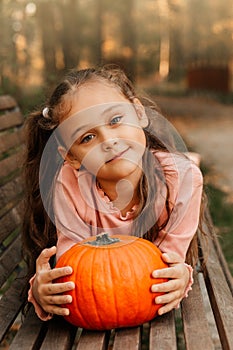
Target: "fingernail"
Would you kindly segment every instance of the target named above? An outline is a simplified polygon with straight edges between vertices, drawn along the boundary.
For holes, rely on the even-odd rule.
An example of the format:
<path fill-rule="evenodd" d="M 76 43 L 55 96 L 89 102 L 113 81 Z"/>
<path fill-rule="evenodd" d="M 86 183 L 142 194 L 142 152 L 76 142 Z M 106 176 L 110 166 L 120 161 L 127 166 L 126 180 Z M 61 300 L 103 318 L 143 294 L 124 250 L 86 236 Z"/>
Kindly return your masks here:
<path fill-rule="evenodd" d="M 63 313 L 65 315 L 63 316 L 68 316 L 70 312 L 69 313 L 69 309 L 65 309 Z"/>
<path fill-rule="evenodd" d="M 66 302 L 69 303 L 73 302 L 72 301 L 72 296 L 68 295 L 66 298 Z"/>
<path fill-rule="evenodd" d="M 73 282 L 69 282 L 68 285 L 69 290 L 70 289 L 74 289 L 75 288 L 75 284 Z"/>
<path fill-rule="evenodd" d="M 66 267 L 65 269 L 65 273 L 69 274 L 72 273 L 72 268 L 70 267 Z"/>
<path fill-rule="evenodd" d="M 158 275 L 158 274 L 157 270 L 154 270 L 152 273 L 152 275 L 155 279 Z"/>
<path fill-rule="evenodd" d="M 151 290 L 153 292 L 158 292 L 158 288 L 157 285 L 152 285 Z"/>

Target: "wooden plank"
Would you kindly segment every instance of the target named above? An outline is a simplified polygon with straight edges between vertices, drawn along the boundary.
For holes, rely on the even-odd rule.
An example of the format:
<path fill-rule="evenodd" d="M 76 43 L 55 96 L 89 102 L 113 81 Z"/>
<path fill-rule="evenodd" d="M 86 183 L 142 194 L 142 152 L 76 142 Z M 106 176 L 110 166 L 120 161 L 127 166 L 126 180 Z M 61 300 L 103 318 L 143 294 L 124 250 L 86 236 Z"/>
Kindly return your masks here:
<path fill-rule="evenodd" d="M 22 260 L 21 255 L 21 238 L 19 235 L 10 245 L 7 249 L 7 250 L 3 252 L 2 256 L 0 258 L 0 286 L 2 286 L 5 282 L 9 276 L 18 265 L 21 260 Z"/>
<path fill-rule="evenodd" d="M 0 152 L 3 153 L 14 147 L 19 146 L 23 141 L 23 128 L 20 128 L 14 132 L 5 132 L 0 135 Z"/>
<path fill-rule="evenodd" d="M 10 202 L 16 198 L 20 197 L 20 195 L 23 191 L 23 187 L 22 180 L 20 176 L 19 176 L 2 186 L 0 186 L 0 202 L 2 207 L 1 208 L 0 212 L 2 212 L 4 206 L 9 206 L 9 202 Z"/>
<path fill-rule="evenodd" d="M 133 327 L 135 328 L 120 329 L 116 330 L 115 333 L 115 337 L 113 346 L 113 350 L 123 349 L 132 350 L 136 350 L 140 349 L 140 327 Z"/>
<path fill-rule="evenodd" d="M 39 349 L 44 337 L 47 330 L 47 322 L 42 321 L 36 316 L 34 311 L 32 307 L 28 313 L 23 323 L 12 342 L 10 346 L 9 350 L 32 350 Z"/>
<path fill-rule="evenodd" d="M 217 254 L 222 268 L 226 279 L 229 287 L 231 291 L 231 292 L 233 296 L 233 276 L 232 276 L 225 258 L 219 242 L 217 237 L 215 233 L 213 233 L 213 241 L 216 251 Z"/>
<path fill-rule="evenodd" d="M 211 249 L 217 254 L 219 263 L 227 281 L 229 287 L 233 297 L 233 277 L 231 273 L 228 265 L 225 258 L 215 230 L 209 210 L 208 212 L 207 210 L 205 214 L 206 218 L 206 223 L 204 228 L 206 233 L 208 233 L 209 237 L 209 239 L 211 242 Z M 202 235 L 197 236 L 199 237 L 200 245 L 201 249 L 205 249 L 205 242 Z"/>
<path fill-rule="evenodd" d="M 14 153 L 8 157 L 1 160 L 0 163 L 0 185 L 3 185 L 1 184 L 6 183 L 10 176 L 13 172 L 19 172 L 21 167 L 22 167 L 23 151 L 24 153 L 23 147 L 19 149 Z"/>
<path fill-rule="evenodd" d="M 176 336 L 175 323 L 174 310 L 161 316 L 157 316 L 151 323 L 150 336 L 150 349 L 157 350 L 177 350 Z"/>
<path fill-rule="evenodd" d="M 48 322 L 48 330 L 46 334 L 45 338 L 41 346 L 40 350 L 66 350 L 71 349 L 73 343 L 77 329 L 77 328 L 73 326 L 67 322 L 61 317 L 57 317 L 52 320 Z"/>
<path fill-rule="evenodd" d="M 209 328 L 202 296 L 197 274 L 194 274 L 194 284 L 188 298 L 184 298 L 181 305 L 182 305 L 183 326 L 186 345 L 186 349 L 189 350 L 203 349 L 214 350 L 214 345 L 210 335 Z"/>
<path fill-rule="evenodd" d="M 22 205 L 23 205 L 22 201 L 19 203 L 9 211 L 2 217 L 1 216 L 0 225 L 0 244 L 14 231 L 18 228 L 21 223 L 22 215 Z"/>
<path fill-rule="evenodd" d="M 15 109 L 15 110 L 8 112 L 0 116 L 0 131 L 2 131 L 10 128 L 13 127 L 22 125 L 24 119 L 19 109 Z"/>
<path fill-rule="evenodd" d="M 106 350 L 107 345 L 109 337 L 109 332 L 99 331 L 91 331 L 83 330 L 83 331 L 80 337 L 77 345 L 76 350 L 86 350 L 84 349 L 93 350 Z"/>
<path fill-rule="evenodd" d="M 223 349 L 233 349 L 233 301 L 232 294 L 229 287 L 219 261 L 213 242 L 209 240 L 210 251 L 206 265 L 205 273 L 206 287 L 209 295 L 210 301 L 215 318 L 219 334 Z"/>
<path fill-rule="evenodd" d="M 12 96 L 8 95 L 1 95 L 0 98 L 0 110 L 11 109 L 15 107 L 16 105 L 17 107 L 17 103 L 16 101 Z"/>
<path fill-rule="evenodd" d="M 0 341 L 1 341 L 16 318 L 19 312 L 22 307 L 24 301 L 22 297 L 21 296 L 21 292 L 26 284 L 27 280 L 25 279 L 26 269 L 22 269 L 18 276 L 16 277 L 7 291 L 1 298 L 0 303 Z"/>

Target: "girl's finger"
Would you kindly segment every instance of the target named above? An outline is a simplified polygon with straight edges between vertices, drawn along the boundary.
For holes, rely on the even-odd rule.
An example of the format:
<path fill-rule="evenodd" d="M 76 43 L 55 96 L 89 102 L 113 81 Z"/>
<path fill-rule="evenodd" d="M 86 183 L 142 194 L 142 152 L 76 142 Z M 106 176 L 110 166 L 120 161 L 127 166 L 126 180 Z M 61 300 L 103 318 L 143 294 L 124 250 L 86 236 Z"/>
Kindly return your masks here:
<path fill-rule="evenodd" d="M 60 306 L 58 305 L 68 304 L 72 302 L 72 296 L 70 295 L 52 295 L 50 296 L 46 296 L 48 297 L 44 298 L 43 303 L 44 304 L 48 306 L 49 305 L 55 305 Z"/>
<path fill-rule="evenodd" d="M 68 266 L 66 266 L 64 267 L 51 269 L 49 270 L 42 270 L 39 272 L 37 272 L 37 280 L 39 285 L 46 284 L 50 284 L 50 282 L 55 281 L 57 278 L 71 275 L 73 270 L 72 271 L 72 267 Z"/>
<path fill-rule="evenodd" d="M 56 254 L 56 246 L 52 246 L 54 247 L 43 249 L 42 251 L 38 257 L 36 261 L 36 267 L 37 271 L 43 270 L 44 269 L 48 269 L 48 267 L 49 261 L 52 256 Z"/>
<path fill-rule="evenodd" d="M 51 314 L 53 314 L 61 316 L 68 316 L 69 314 L 69 309 L 67 308 L 63 308 L 56 305 L 49 305 L 47 306 L 42 308 L 48 313 Z"/>
<path fill-rule="evenodd" d="M 152 273 L 152 277 L 157 278 L 176 278 L 180 277 L 180 274 L 177 268 L 177 265 L 173 267 L 166 268 L 155 270 Z"/>
<path fill-rule="evenodd" d="M 165 262 L 173 264 L 180 263 L 184 262 L 184 261 L 177 253 L 173 252 L 168 252 L 170 253 L 164 253 L 162 254 L 162 258 Z"/>
<path fill-rule="evenodd" d="M 160 295 L 155 298 L 155 303 L 158 304 L 170 304 L 168 303 L 173 304 L 175 300 L 177 304 L 177 300 L 181 299 L 180 298 L 180 292 L 176 290 L 176 291 L 171 292 L 166 294 Z"/>
<path fill-rule="evenodd" d="M 50 280 L 56 280 L 58 278 L 71 275 L 73 271 L 72 267 L 70 266 L 64 266 L 66 267 L 55 268 L 49 271 L 48 270 L 48 274 L 50 278 Z"/>
<path fill-rule="evenodd" d="M 160 308 L 159 307 L 158 314 L 160 315 L 164 314 L 178 307 L 180 302 L 180 299 L 177 299 L 170 303 L 165 305 Z"/>
<path fill-rule="evenodd" d="M 75 287 L 75 283 L 71 281 L 63 283 L 52 283 L 47 285 L 45 291 L 46 295 L 53 295 L 63 293 L 74 289 Z"/>
<path fill-rule="evenodd" d="M 151 287 L 151 291 L 154 293 L 164 293 L 172 291 L 174 291 L 180 288 L 180 285 L 179 280 L 170 280 L 167 282 L 157 284 L 153 284 Z"/>

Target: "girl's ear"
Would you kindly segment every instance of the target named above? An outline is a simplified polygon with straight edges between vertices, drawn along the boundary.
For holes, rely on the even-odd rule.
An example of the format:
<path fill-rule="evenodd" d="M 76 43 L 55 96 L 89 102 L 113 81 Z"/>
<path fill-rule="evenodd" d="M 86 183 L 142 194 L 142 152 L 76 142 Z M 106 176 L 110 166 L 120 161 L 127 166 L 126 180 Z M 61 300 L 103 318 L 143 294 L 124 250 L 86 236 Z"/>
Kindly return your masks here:
<path fill-rule="evenodd" d="M 147 127 L 149 122 L 146 114 L 145 109 L 141 102 L 138 98 L 134 98 L 133 101 L 135 109 L 139 119 L 140 125 L 143 128 Z"/>
<path fill-rule="evenodd" d="M 79 161 L 74 157 L 70 151 L 67 152 L 65 148 L 61 146 L 60 147 L 59 145 L 58 150 L 63 159 L 69 163 L 72 167 L 78 170 L 79 169 L 81 165 Z"/>

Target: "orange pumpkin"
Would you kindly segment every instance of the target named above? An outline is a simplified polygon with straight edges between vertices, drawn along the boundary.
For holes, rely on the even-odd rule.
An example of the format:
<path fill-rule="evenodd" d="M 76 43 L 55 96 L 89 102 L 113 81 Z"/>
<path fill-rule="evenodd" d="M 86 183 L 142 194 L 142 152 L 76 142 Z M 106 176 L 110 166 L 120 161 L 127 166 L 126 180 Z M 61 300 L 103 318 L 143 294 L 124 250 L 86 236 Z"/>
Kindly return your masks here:
<path fill-rule="evenodd" d="M 129 327 L 139 325 L 152 319 L 156 316 L 160 305 L 155 304 L 154 298 L 161 293 L 151 293 L 151 284 L 164 282 L 166 279 L 155 279 L 151 276 L 152 270 L 168 267 L 161 258 L 161 252 L 154 244 L 144 239 L 132 236 L 109 236 L 105 233 L 83 241 L 75 245 L 62 255 L 57 263 L 56 267 L 72 266 L 73 272 L 71 276 L 59 278 L 57 282 L 65 282 L 71 280 L 75 283 L 75 290 L 66 293 L 71 295 L 73 299 L 72 304 L 65 304 L 70 311 L 70 315 L 65 317 L 67 321 L 82 328 L 99 330 L 123 327 Z"/>

